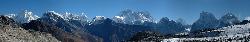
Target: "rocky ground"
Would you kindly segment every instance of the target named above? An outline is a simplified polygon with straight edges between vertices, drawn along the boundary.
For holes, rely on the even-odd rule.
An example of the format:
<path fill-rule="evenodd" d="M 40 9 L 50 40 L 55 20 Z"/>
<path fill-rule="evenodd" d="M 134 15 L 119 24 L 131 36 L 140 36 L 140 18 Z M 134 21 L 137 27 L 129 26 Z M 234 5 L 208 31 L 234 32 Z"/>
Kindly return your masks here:
<path fill-rule="evenodd" d="M 0 42 L 61 42 L 59 41 L 54 37 L 50 34 L 47 33 L 37 32 L 38 31 L 34 32 L 36 31 L 26 30 L 24 29 L 19 26 L 15 25 L 13 20 L 4 16 L 1 16 L 0 19 Z"/>

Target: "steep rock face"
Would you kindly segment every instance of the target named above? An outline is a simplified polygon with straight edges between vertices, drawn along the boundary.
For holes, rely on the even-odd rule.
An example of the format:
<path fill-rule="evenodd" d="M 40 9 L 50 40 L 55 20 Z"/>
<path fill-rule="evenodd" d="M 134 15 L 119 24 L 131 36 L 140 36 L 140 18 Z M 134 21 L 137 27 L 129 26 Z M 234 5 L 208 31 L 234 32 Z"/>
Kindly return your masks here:
<path fill-rule="evenodd" d="M 30 30 L 25 30 L 17 25 L 16 25 L 14 20 L 6 16 L 0 16 L 0 34 L 1 32 L 0 37 L 0 41 L 3 42 L 61 42 L 59 41 L 55 38 L 52 36 L 51 35 L 51 34 L 39 32 L 29 31 Z"/>
<path fill-rule="evenodd" d="M 78 19 L 81 19 L 79 18 L 75 18 L 63 17 L 64 16 L 60 14 L 53 11 L 51 11 L 46 13 L 42 16 L 43 17 L 36 19 L 38 20 L 32 21 L 33 22 L 23 24 L 23 27 L 27 29 L 32 29 L 38 31 L 50 33 L 58 39 L 64 42 L 101 42 L 101 39 L 90 34 L 86 32 L 86 28 L 84 28 L 84 25 L 88 23 Z"/>
<path fill-rule="evenodd" d="M 235 15 L 231 13 L 227 13 L 226 15 L 222 16 L 219 20 L 220 22 L 219 27 L 223 27 L 231 25 L 233 25 L 240 22 L 240 21 Z"/>
<path fill-rule="evenodd" d="M 87 29 L 91 34 L 98 36 L 104 39 L 104 42 L 111 42 L 111 36 L 114 29 L 116 28 L 112 27 L 112 20 L 109 19 L 105 19 L 103 18 L 101 19 L 101 17 L 99 18 L 98 17 L 94 18 L 94 20 L 92 21 L 93 23 L 91 25 L 86 26 L 88 29 Z M 97 18 L 98 18 L 98 19 Z"/>
<path fill-rule="evenodd" d="M 218 27 L 219 21 L 220 20 L 217 20 L 213 14 L 208 12 L 204 12 L 204 10 L 201 14 L 200 12 L 200 17 L 197 21 L 193 23 L 191 29 L 192 27 L 191 31 L 194 31 L 204 29 L 214 28 Z"/>
<path fill-rule="evenodd" d="M 129 37 L 133 37 L 131 36 L 137 32 L 147 30 L 151 30 L 149 27 L 141 25 L 131 25 L 119 23 L 117 23 L 111 19 L 107 18 L 99 19 L 93 18 L 95 19 L 91 22 L 95 21 L 98 23 L 96 24 L 87 25 L 86 28 L 89 28 L 87 29 L 91 34 L 96 35 L 99 37 L 102 37 L 104 41 L 105 42 L 114 42 L 127 41 L 125 40 L 129 39 Z"/>
<path fill-rule="evenodd" d="M 175 22 L 176 21 L 170 20 L 166 17 L 164 17 L 157 23 L 157 27 L 156 30 L 157 30 L 164 34 L 172 34 L 179 33 L 184 31 L 186 27 L 184 26 L 183 25 L 183 24 Z"/>

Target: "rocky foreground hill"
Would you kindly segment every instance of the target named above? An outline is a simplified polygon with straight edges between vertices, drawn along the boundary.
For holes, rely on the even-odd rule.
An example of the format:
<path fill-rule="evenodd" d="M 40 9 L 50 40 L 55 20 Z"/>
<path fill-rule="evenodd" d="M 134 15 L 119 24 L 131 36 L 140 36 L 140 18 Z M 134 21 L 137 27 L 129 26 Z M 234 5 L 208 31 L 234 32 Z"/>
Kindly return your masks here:
<path fill-rule="evenodd" d="M 5 16 L 0 16 L 0 42 L 62 42 L 60 41 L 59 41 L 54 37 L 50 34 L 36 31 L 26 30 L 15 24 L 15 21 Z"/>

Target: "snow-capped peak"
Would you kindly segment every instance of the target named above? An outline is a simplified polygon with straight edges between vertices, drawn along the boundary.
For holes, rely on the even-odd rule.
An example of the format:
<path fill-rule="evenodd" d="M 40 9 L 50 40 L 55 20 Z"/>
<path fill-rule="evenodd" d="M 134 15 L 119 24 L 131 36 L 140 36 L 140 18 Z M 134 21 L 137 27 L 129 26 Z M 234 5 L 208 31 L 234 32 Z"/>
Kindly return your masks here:
<path fill-rule="evenodd" d="M 31 15 L 34 14 L 30 11 L 25 10 L 24 15 L 25 15 L 24 18 L 26 18 L 29 23 L 31 20 L 37 20 L 35 19 L 40 18 L 36 15 Z"/>
<path fill-rule="evenodd" d="M 52 21 L 64 20 L 64 19 L 63 15 L 60 14 L 54 11 L 50 11 L 46 12 L 43 16 L 43 18 L 48 18 L 54 20 Z"/>
<path fill-rule="evenodd" d="M 191 29 L 192 28 L 185 28 L 185 30 L 189 32 Z"/>
<path fill-rule="evenodd" d="M 121 12 L 121 14 L 119 15 L 119 17 L 118 16 L 114 16 L 119 18 L 122 17 L 125 24 L 136 24 L 136 25 L 143 24 L 144 22 L 154 22 L 154 20 L 153 19 L 152 16 L 150 16 L 150 13 L 146 11 L 131 11 L 131 10 L 126 10 Z M 117 21 L 117 20 L 114 20 Z M 116 19 L 116 18 L 115 19 Z M 120 20 L 119 21 L 120 21 Z"/>
<path fill-rule="evenodd" d="M 120 16 L 115 16 L 115 18 L 118 18 L 123 20 L 125 18 Z"/>
<path fill-rule="evenodd" d="M 86 21 L 87 17 L 86 15 L 82 13 L 81 15 L 72 14 L 67 12 L 63 15 L 65 20 L 81 20 Z"/>
<path fill-rule="evenodd" d="M 6 15 L 3 15 L 8 17 L 11 18 L 15 18 L 16 14 L 10 14 Z"/>
<path fill-rule="evenodd" d="M 106 17 L 102 16 L 96 16 L 93 20 L 93 21 L 97 21 L 106 19 Z"/>
<path fill-rule="evenodd" d="M 65 12 L 65 14 L 60 14 L 54 11 L 48 11 L 45 15 L 44 13 L 44 17 L 45 17 L 55 20 L 53 21 L 61 20 L 66 21 L 75 20 L 84 21 L 88 22 L 88 18 L 83 12 L 81 15 L 69 13 L 70 12 Z"/>
<path fill-rule="evenodd" d="M 102 16 L 95 16 L 91 22 L 89 22 L 89 25 L 95 24 L 99 24 L 102 23 L 103 20 L 108 19 L 106 17 Z"/>
<path fill-rule="evenodd" d="M 12 18 L 16 21 L 20 23 L 27 23 L 31 21 L 31 20 L 35 20 L 39 18 L 41 18 L 36 15 L 33 15 L 33 13 L 31 11 L 25 10 L 23 14 L 12 14 L 4 15 L 11 18 Z"/>
<path fill-rule="evenodd" d="M 114 16 L 113 19 L 115 22 L 120 23 L 125 23 L 124 20 L 125 17 L 118 16 Z"/>
<path fill-rule="evenodd" d="M 50 16 L 54 17 L 54 16 L 63 18 L 63 15 L 60 14 L 54 11 L 50 11 L 46 12 L 49 14 L 46 15 Z"/>

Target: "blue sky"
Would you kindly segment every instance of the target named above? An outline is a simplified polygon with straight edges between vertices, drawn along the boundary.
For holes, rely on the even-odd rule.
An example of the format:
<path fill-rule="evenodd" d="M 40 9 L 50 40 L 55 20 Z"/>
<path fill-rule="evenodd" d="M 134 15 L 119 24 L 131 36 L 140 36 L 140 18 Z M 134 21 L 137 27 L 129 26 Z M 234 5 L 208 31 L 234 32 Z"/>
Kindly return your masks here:
<path fill-rule="evenodd" d="M 190 24 L 195 21 L 199 18 L 199 13 L 201 13 L 201 11 L 206 11 L 211 12 L 218 18 L 225 14 L 227 12 L 231 12 L 242 18 L 248 16 L 250 16 L 250 0 L 0 0 L 0 14 L 8 14 L 12 13 L 19 14 L 23 11 L 25 10 L 29 10 L 33 12 L 35 14 L 40 15 L 47 11 L 52 10 L 53 10 L 60 13 L 70 12 L 73 13 L 77 13 L 79 14 L 83 12 L 87 13 L 87 16 L 91 18 L 92 18 L 95 16 L 101 16 L 112 17 L 119 14 L 119 12 L 126 9 L 130 9 L 138 11 L 149 11 L 154 18 L 158 20 L 163 17 L 167 17 L 171 19 L 175 20 L 179 18 L 183 18 L 186 22 Z"/>

